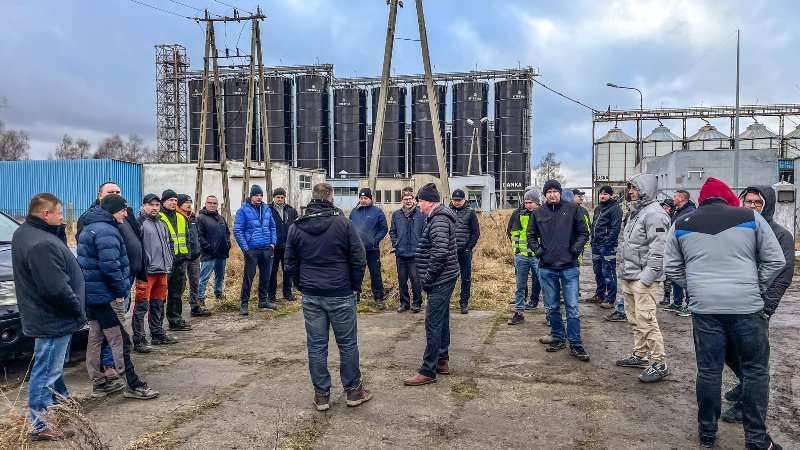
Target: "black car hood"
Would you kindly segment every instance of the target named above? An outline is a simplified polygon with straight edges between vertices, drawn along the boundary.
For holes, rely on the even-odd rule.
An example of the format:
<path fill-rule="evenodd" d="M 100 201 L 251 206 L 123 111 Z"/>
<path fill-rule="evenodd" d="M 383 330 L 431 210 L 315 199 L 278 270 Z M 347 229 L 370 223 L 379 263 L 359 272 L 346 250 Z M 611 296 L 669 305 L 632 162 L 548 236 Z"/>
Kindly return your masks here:
<path fill-rule="evenodd" d="M 13 279 L 12 265 L 11 258 L 11 244 L 0 244 L 0 281 L 9 281 Z"/>

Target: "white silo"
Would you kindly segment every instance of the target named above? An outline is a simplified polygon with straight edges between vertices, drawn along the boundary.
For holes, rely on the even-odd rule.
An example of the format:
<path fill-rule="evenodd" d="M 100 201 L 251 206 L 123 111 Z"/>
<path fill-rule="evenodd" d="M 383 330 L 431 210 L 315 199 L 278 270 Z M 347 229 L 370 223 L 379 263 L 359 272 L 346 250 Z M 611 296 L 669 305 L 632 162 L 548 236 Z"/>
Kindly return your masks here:
<path fill-rule="evenodd" d="M 642 148 L 642 157 L 646 158 L 662 156 L 675 151 L 682 150 L 682 145 L 681 138 L 670 131 L 667 127 L 660 125 L 653 130 L 651 134 L 644 138 Z"/>
<path fill-rule="evenodd" d="M 785 152 L 786 158 L 796 158 L 800 157 L 800 124 L 794 130 L 785 136 Z"/>
<path fill-rule="evenodd" d="M 597 181 L 625 182 L 629 176 L 633 175 L 636 162 L 636 140 L 622 131 L 621 129 L 614 127 L 607 132 L 606 134 L 595 141 L 594 151 L 595 157 L 595 177 Z"/>
<path fill-rule="evenodd" d="M 730 141 L 729 137 L 718 131 L 713 125 L 707 124 L 700 128 L 698 132 L 688 138 L 688 142 L 687 146 L 688 150 L 709 150 L 730 149 Z"/>
<path fill-rule="evenodd" d="M 739 136 L 739 149 L 760 149 L 779 148 L 779 144 L 780 144 L 778 135 L 770 130 L 763 124 L 757 122 L 748 126 Z"/>

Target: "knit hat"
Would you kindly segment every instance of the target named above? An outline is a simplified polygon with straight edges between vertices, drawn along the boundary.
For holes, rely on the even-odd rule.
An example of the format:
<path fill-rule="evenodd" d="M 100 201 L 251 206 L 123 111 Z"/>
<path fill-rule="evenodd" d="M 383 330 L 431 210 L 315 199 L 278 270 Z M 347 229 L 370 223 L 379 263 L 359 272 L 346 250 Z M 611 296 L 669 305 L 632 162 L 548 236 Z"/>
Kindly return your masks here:
<path fill-rule="evenodd" d="M 249 197 L 252 197 L 258 195 L 262 195 L 263 197 L 264 192 L 261 186 L 257 184 L 252 184 L 250 190 Z"/>
<path fill-rule="evenodd" d="M 121 196 L 116 194 L 109 194 L 102 199 L 100 203 L 101 208 L 111 214 L 114 214 L 118 212 L 127 208 L 127 203 L 125 199 Z"/>
<path fill-rule="evenodd" d="M 286 196 L 286 191 L 284 188 L 280 187 L 277 188 L 272 191 L 272 195 L 273 197 L 278 196 Z"/>
<path fill-rule="evenodd" d="M 161 198 L 162 202 L 166 202 L 168 200 L 173 198 L 177 199 L 178 195 L 177 194 L 174 190 L 170 189 L 165 189 L 167 190 L 164 190 L 161 196 Z"/>
<path fill-rule="evenodd" d="M 455 189 L 452 194 L 451 199 L 456 200 L 464 200 L 466 197 L 465 192 L 461 189 Z"/>
<path fill-rule="evenodd" d="M 605 185 L 599 189 L 599 194 L 607 193 L 609 195 L 613 196 L 614 194 L 613 188 L 611 186 Z"/>
<path fill-rule="evenodd" d="M 533 189 L 531 189 L 524 192 L 523 201 L 531 201 L 535 203 L 536 204 L 541 204 L 540 200 L 540 196 L 538 192 Z"/>
<path fill-rule="evenodd" d="M 556 189 L 560 194 L 562 192 L 562 188 L 560 182 L 556 180 L 552 179 L 551 180 L 547 180 L 544 184 L 542 191 L 543 194 L 546 194 L 548 190 L 552 189 Z"/>
<path fill-rule="evenodd" d="M 153 193 L 150 193 L 144 196 L 142 204 L 148 204 L 153 201 L 158 201 L 160 204 L 161 200 L 157 195 Z"/>
<path fill-rule="evenodd" d="M 359 192 L 358 196 L 361 197 L 366 197 L 370 199 L 372 199 L 373 198 L 371 189 L 369 188 L 362 188 Z"/>
<path fill-rule="evenodd" d="M 727 185 L 723 181 L 710 176 L 701 188 L 698 200 L 701 205 L 708 200 L 712 198 L 719 198 L 725 201 L 729 206 L 736 207 L 740 207 L 740 200 Z"/>
<path fill-rule="evenodd" d="M 663 208 L 663 206 L 667 206 L 671 208 L 673 208 L 675 207 L 674 200 L 670 198 L 668 198 L 661 201 L 660 204 Z"/>
<path fill-rule="evenodd" d="M 189 203 L 193 203 L 193 202 L 190 196 L 186 194 L 178 194 L 177 199 L 177 205 L 180 206 L 187 202 Z"/>
<path fill-rule="evenodd" d="M 417 199 L 432 202 L 440 202 L 441 198 L 435 183 L 428 183 L 420 188 L 417 194 Z"/>

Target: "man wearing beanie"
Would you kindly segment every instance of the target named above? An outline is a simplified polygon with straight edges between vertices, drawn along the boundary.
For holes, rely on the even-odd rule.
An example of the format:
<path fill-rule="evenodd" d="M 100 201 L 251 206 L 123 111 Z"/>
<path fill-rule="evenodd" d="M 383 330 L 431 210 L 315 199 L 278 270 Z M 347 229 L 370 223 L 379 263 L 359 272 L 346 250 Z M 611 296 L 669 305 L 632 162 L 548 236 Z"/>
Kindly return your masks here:
<path fill-rule="evenodd" d="M 258 299 L 258 309 L 278 309 L 278 305 L 268 300 L 268 289 L 272 267 L 273 253 L 277 240 L 276 224 L 270 207 L 263 202 L 263 190 L 258 184 L 252 184 L 249 197 L 236 214 L 233 229 L 234 236 L 245 257 L 245 272 L 243 277 L 240 298 L 240 315 L 247 315 L 253 279 L 258 268 L 259 274 Z"/>
<path fill-rule="evenodd" d="M 616 300 L 617 292 L 616 263 L 616 253 L 622 221 L 623 214 L 620 205 L 612 199 L 613 189 L 609 186 L 601 186 L 598 197 L 599 203 L 594 210 L 593 225 L 590 235 L 590 241 L 592 253 L 592 264 L 596 282 L 596 290 L 594 296 L 587 301 L 590 303 L 596 303 L 607 309 L 613 308 Z"/>
<path fill-rule="evenodd" d="M 286 192 L 284 188 L 278 187 L 272 193 L 273 202 L 270 206 L 272 211 L 272 215 L 276 224 L 277 238 L 272 265 L 269 285 L 268 290 L 269 302 L 275 303 L 276 299 L 278 272 L 279 264 L 283 272 L 283 281 L 282 286 L 283 298 L 288 301 L 293 301 L 292 286 L 291 279 L 287 275 L 284 260 L 286 241 L 288 230 L 291 224 L 297 219 L 298 215 L 297 211 L 290 205 L 286 201 Z"/>
<path fill-rule="evenodd" d="M 456 237 L 461 283 L 460 299 L 459 300 L 461 314 L 467 314 L 471 289 L 472 259 L 472 252 L 478 241 L 480 236 L 480 228 L 475 211 L 466 203 L 466 196 L 463 190 L 457 189 L 452 193 L 450 206 L 456 217 Z"/>
<path fill-rule="evenodd" d="M 449 375 L 449 345 L 450 341 L 449 318 L 449 304 L 459 272 L 458 265 L 456 234 L 456 217 L 452 210 L 441 204 L 440 194 L 435 184 L 429 183 L 419 189 L 417 197 L 421 212 L 427 216 L 427 221 L 418 245 L 415 259 L 422 289 L 428 294 L 425 325 L 426 333 L 426 345 L 422 365 L 417 374 L 405 380 L 404 384 L 408 386 L 417 386 L 435 382 L 437 374 Z"/>
<path fill-rule="evenodd" d="M 569 341 L 570 355 L 582 361 L 589 361 L 589 355 L 584 348 L 581 336 L 579 302 L 579 278 L 578 259 L 588 238 L 588 230 L 584 222 L 583 214 L 578 205 L 573 202 L 562 202 L 562 188 L 558 180 L 547 180 L 542 188 L 547 202 L 533 212 L 533 219 L 528 222 L 527 235 L 528 246 L 539 259 L 539 272 L 545 304 L 551 327 L 551 336 L 542 338 L 540 342 L 548 344 L 547 352 L 556 352 L 566 348 L 566 342 Z M 566 333 L 561 314 L 561 301 L 562 293 L 567 313 Z"/>
<path fill-rule="evenodd" d="M 415 203 L 413 188 L 409 186 L 402 189 L 402 207 L 393 213 L 391 220 L 391 228 L 389 232 L 396 259 L 400 297 L 400 305 L 397 312 L 401 313 L 410 309 L 413 313 L 420 313 L 422 301 L 421 287 L 417 273 L 415 256 L 417 247 L 425 225 L 425 217 Z M 411 285 L 411 296 L 409 296 L 408 287 L 409 281 Z"/>
<path fill-rule="evenodd" d="M 167 227 L 173 246 L 173 266 L 168 278 L 168 287 L 166 313 L 169 329 L 173 331 L 186 331 L 191 330 L 191 326 L 182 318 L 182 296 L 186 287 L 187 275 L 187 267 L 190 255 L 187 239 L 188 235 L 188 225 L 185 217 L 177 212 L 178 206 L 178 195 L 174 190 L 168 189 L 163 192 L 161 197 L 162 203 L 160 217 Z"/>
<path fill-rule="evenodd" d="M 187 243 L 189 250 L 189 255 L 187 265 L 187 276 L 189 283 L 189 303 L 191 310 L 190 315 L 194 317 L 210 316 L 211 314 L 206 307 L 204 301 L 200 302 L 199 283 L 201 272 L 201 258 L 202 251 L 199 238 L 198 219 L 193 207 L 193 201 L 190 196 L 183 194 L 179 194 L 177 212 L 185 217 L 187 225 Z"/>
<path fill-rule="evenodd" d="M 738 207 L 739 199 L 724 182 L 712 177 L 705 182 L 700 191 L 699 208 L 691 215 L 675 222 L 668 236 L 665 253 L 664 269 L 668 276 L 687 291 L 692 319 L 697 368 L 696 390 L 698 406 L 698 432 L 701 446 L 714 447 L 721 408 L 721 384 L 723 364 L 728 350 L 735 350 L 743 369 L 741 381 L 744 387 L 739 398 L 747 448 L 760 449 L 779 448 L 768 435 L 765 424 L 769 397 L 769 313 L 765 311 L 764 293 L 769 291 L 776 276 L 784 269 L 786 262 L 780 245 L 767 221 L 753 210 Z"/>
<path fill-rule="evenodd" d="M 127 204 L 124 198 L 116 194 L 109 194 L 101 200 L 99 209 L 94 207 L 85 217 L 84 228 L 78 241 L 78 262 L 82 269 L 86 285 L 86 305 L 89 328 L 86 355 L 86 364 L 89 376 L 93 384 L 91 397 L 103 397 L 126 388 L 116 380 L 109 380 L 101 367 L 101 347 L 105 338 L 111 348 L 116 370 L 127 382 L 126 397 L 145 399 L 155 398 L 159 393 L 149 388 L 137 375 L 130 357 L 131 341 L 125 329 L 123 302 L 131 290 L 130 266 L 126 248 L 119 226 L 127 216 Z"/>
<path fill-rule="evenodd" d="M 515 295 L 515 311 L 507 324 L 514 325 L 524 322 L 524 310 L 535 310 L 538 306 L 541 289 L 538 272 L 539 260 L 528 247 L 527 238 L 527 228 L 534 211 L 540 207 L 540 198 L 536 190 L 530 189 L 523 194 L 523 207 L 514 211 L 507 225 L 507 234 L 511 242 L 515 257 L 516 290 Z M 529 304 L 525 305 L 528 279 L 531 278 L 531 295 Z"/>
<path fill-rule="evenodd" d="M 380 244 L 387 234 L 388 228 L 386 218 L 382 210 L 374 205 L 372 197 L 372 191 L 368 188 L 362 188 L 359 192 L 359 205 L 352 210 L 349 218 L 358 232 L 365 247 L 367 263 L 370 275 L 370 279 L 373 297 L 376 307 L 381 310 L 385 309 L 384 297 L 385 293 L 381 274 L 380 251 Z"/>

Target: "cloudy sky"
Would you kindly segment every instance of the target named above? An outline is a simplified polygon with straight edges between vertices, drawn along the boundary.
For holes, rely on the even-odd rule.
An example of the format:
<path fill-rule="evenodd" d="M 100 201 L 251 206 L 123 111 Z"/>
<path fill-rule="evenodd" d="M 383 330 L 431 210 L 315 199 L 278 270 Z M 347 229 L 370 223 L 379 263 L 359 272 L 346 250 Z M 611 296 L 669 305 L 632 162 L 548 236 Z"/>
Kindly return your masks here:
<path fill-rule="evenodd" d="M 541 70 L 541 81 L 598 109 L 638 107 L 637 93 L 605 87 L 607 81 L 639 87 L 644 93 L 644 107 L 673 107 L 734 104 L 736 28 L 742 29 L 742 103 L 800 103 L 800 32 L 797 5 L 789 1 L 619 0 L 615 1 L 427 0 L 426 13 L 432 60 L 437 72 L 532 66 Z M 195 68 L 202 64 L 203 27 L 192 21 L 125 0 L 3 1 L 5 22 L 0 29 L 0 57 L 5 63 L 0 73 L 0 97 L 5 97 L 8 105 L 0 111 L 0 120 L 29 134 L 35 159 L 48 155 L 65 132 L 95 142 L 111 134 L 138 134 L 155 141 L 154 44 L 184 43 Z M 261 5 L 268 17 L 262 32 L 267 65 L 331 62 L 339 76 L 373 76 L 380 73 L 387 13 L 384 0 L 262 0 Z M 570 185 L 588 185 L 591 171 L 591 116 L 589 111 L 538 87 L 534 92 L 533 159 L 553 150 L 563 162 Z M 231 10 L 216 0 L 140 0 L 185 17 L 198 12 L 180 3 L 222 14 Z M 418 42 L 396 41 L 393 73 L 418 73 L 422 70 Z M 234 23 L 217 28 L 218 46 L 249 48 L 249 31 Z M 407 0 L 398 17 L 397 37 L 417 38 L 414 1 Z M 247 0 L 224 1 L 251 11 L 258 2 Z M 665 123 L 679 134 L 680 125 Z M 703 124 L 690 123 L 690 133 Z M 656 124 L 644 125 L 646 135 Z M 743 118 L 742 129 L 752 121 Z"/>

